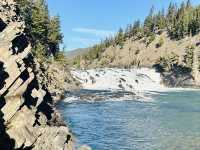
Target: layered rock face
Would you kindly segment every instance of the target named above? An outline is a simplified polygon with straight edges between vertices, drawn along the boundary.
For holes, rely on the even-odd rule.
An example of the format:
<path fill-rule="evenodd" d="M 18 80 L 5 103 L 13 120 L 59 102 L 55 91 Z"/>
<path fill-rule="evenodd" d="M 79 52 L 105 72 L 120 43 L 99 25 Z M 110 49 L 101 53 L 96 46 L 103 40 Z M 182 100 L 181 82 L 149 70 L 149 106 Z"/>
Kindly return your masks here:
<path fill-rule="evenodd" d="M 40 66 L 30 52 L 31 47 L 27 38 L 23 31 L 24 29 L 24 23 L 19 15 L 19 11 L 15 3 L 11 0 L 1 0 L 0 3 L 0 149 L 4 150 L 14 149 L 55 150 L 72 150 L 72 144 L 71 135 L 68 129 L 62 122 L 59 115 L 56 111 L 53 106 L 52 92 L 42 81 Z"/>

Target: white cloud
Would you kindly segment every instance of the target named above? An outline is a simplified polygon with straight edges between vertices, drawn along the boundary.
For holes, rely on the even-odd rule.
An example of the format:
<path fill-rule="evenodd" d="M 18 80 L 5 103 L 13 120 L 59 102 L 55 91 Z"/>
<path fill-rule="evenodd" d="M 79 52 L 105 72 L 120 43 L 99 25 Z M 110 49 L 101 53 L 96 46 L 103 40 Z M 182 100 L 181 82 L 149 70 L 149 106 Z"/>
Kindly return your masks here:
<path fill-rule="evenodd" d="M 73 37 L 75 38 L 71 38 L 69 41 L 69 43 L 77 44 L 78 45 L 82 47 L 88 47 L 93 45 L 99 42 L 100 42 L 100 40 L 92 38 L 87 38 Z"/>
<path fill-rule="evenodd" d="M 72 38 L 71 40 L 74 42 L 78 42 L 85 46 L 92 45 L 99 42 L 100 41 L 96 39 L 84 38 Z"/>
<path fill-rule="evenodd" d="M 72 29 L 72 31 L 82 33 L 91 34 L 96 36 L 99 37 L 103 38 L 114 35 L 116 33 L 113 31 L 107 30 L 103 30 L 88 28 L 76 28 Z"/>

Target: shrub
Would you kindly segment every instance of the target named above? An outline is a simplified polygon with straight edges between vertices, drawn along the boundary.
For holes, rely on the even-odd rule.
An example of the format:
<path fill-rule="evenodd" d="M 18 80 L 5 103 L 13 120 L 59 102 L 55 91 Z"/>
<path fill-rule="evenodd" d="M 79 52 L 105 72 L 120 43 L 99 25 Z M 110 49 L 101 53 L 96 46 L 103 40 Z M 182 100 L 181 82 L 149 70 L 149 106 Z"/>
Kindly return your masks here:
<path fill-rule="evenodd" d="M 155 34 L 153 32 L 148 38 L 146 43 L 148 47 L 155 39 Z"/>
<path fill-rule="evenodd" d="M 175 67 L 173 66 L 177 66 L 179 61 L 179 56 L 174 53 L 172 53 L 169 55 L 164 57 L 160 57 L 157 62 L 158 65 L 159 63 L 159 65 L 162 69 L 164 71 L 170 71 Z"/>
<path fill-rule="evenodd" d="M 156 45 L 156 48 L 162 47 L 162 46 L 164 43 L 164 39 L 161 37 Z"/>
<path fill-rule="evenodd" d="M 78 68 L 80 68 L 81 64 L 80 65 L 81 59 L 81 58 L 82 57 L 78 56 L 74 59 L 73 64 L 74 66 Z"/>
<path fill-rule="evenodd" d="M 141 52 L 140 51 L 138 48 L 135 52 L 135 55 L 137 55 Z"/>
<path fill-rule="evenodd" d="M 67 60 L 66 56 L 64 52 L 60 52 L 56 53 L 56 54 L 54 58 L 55 60 L 56 61 L 63 64 L 67 64 Z"/>
<path fill-rule="evenodd" d="M 192 68 L 193 62 L 193 54 L 194 56 L 193 52 L 195 48 L 193 45 L 188 46 L 186 47 L 186 51 L 184 56 L 184 60 L 183 61 L 187 67 Z"/>

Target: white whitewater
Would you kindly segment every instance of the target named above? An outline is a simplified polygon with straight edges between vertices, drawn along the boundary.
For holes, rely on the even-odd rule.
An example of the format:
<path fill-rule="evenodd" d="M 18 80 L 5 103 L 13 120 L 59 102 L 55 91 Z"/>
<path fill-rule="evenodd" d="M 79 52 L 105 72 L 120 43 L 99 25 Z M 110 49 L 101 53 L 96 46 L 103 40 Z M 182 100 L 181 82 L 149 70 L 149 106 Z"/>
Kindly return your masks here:
<path fill-rule="evenodd" d="M 94 92 L 92 97 L 88 98 L 87 95 L 91 95 L 85 91 L 86 99 L 84 98 L 85 101 L 96 101 L 98 95 L 104 95 L 104 99 L 110 101 L 133 100 L 133 99 L 138 101 L 145 102 L 152 102 L 153 100 L 153 95 L 161 94 L 165 96 L 165 92 L 170 92 L 187 91 L 187 90 L 191 91 L 196 89 L 174 88 L 170 88 L 166 87 L 162 84 L 162 79 L 160 73 L 158 73 L 153 69 L 148 68 L 132 69 L 126 69 L 108 68 L 104 68 L 102 69 L 79 70 L 75 70 L 71 71 L 72 76 L 81 82 L 82 86 L 84 90 L 95 90 L 98 92 Z M 72 95 L 71 97 L 69 94 L 65 100 L 67 102 L 73 102 L 82 99 L 81 97 L 76 95 Z M 113 92 L 112 96 L 107 96 L 106 92 L 103 94 L 104 92 L 105 91 L 109 91 Z M 119 93 L 124 91 L 124 95 Z"/>
<path fill-rule="evenodd" d="M 103 68 L 105 69 L 101 69 L 81 70 L 75 70 L 71 72 L 74 78 L 75 78 L 80 81 L 84 89 L 95 90 L 120 90 L 132 92 L 137 93 L 149 92 L 154 91 L 160 91 L 166 88 L 161 84 L 161 77 L 159 73 L 158 73 L 153 69 L 146 68 L 136 69 L 125 69 L 107 68 Z"/>

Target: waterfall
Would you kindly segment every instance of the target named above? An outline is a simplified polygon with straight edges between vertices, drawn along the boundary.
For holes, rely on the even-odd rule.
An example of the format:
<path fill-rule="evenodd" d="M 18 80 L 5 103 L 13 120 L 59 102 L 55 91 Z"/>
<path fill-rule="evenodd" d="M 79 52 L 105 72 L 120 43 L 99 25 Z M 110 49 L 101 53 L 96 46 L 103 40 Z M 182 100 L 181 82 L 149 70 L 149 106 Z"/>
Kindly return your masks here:
<path fill-rule="evenodd" d="M 158 73 L 153 69 L 146 68 L 134 69 L 126 69 L 106 68 L 102 68 L 104 69 L 100 69 L 80 70 L 74 70 L 70 72 L 73 76 L 73 77 L 80 81 L 84 89 L 95 90 L 116 90 L 127 91 L 135 93 L 139 93 L 151 91 L 159 91 L 165 87 L 161 84 L 161 77 L 159 73 Z"/>

